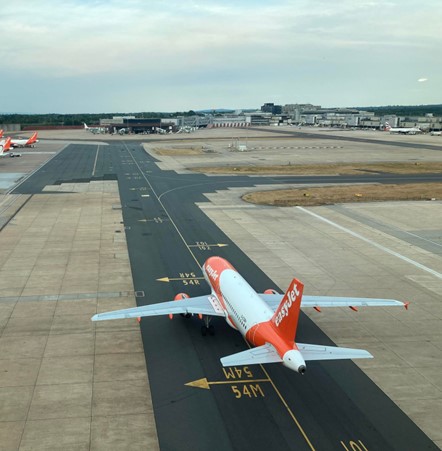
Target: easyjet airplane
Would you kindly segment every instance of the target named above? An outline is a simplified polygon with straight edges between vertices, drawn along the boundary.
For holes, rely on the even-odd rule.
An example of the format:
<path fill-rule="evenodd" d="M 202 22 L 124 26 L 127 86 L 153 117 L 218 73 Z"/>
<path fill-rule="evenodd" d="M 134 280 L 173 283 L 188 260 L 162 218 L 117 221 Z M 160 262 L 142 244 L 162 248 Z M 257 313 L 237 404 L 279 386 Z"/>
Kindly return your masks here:
<path fill-rule="evenodd" d="M 34 132 L 30 138 L 26 139 L 12 139 L 11 143 L 12 147 L 34 147 L 34 143 L 38 142 L 37 135 L 38 137 L 38 132 Z"/>
<path fill-rule="evenodd" d="M 187 316 L 197 314 L 204 319 L 202 334 L 213 333 L 213 326 L 209 326 L 210 317 L 222 315 L 230 326 L 239 331 L 254 348 L 222 358 L 221 362 L 223 366 L 258 364 L 279 362 L 302 375 L 307 367 L 305 361 L 365 358 L 372 358 L 371 354 L 364 350 L 300 343 L 295 341 L 300 307 L 312 307 L 319 311 L 321 307 L 349 307 L 355 310 L 360 306 L 403 306 L 407 308 L 408 304 L 396 300 L 384 299 L 316 296 L 303 296 L 303 285 L 298 279 L 293 279 L 284 296 L 273 290 L 267 290 L 261 294 L 256 292 L 235 269 L 229 262 L 220 257 L 210 257 L 202 267 L 202 272 L 211 289 L 211 294 L 192 298 L 184 293 L 177 294 L 174 301 L 98 314 L 92 317 L 93 321 L 150 316 L 181 314 Z"/>
<path fill-rule="evenodd" d="M 0 138 L 2 138 L 4 133 L 3 129 L 0 129 Z"/>
<path fill-rule="evenodd" d="M 10 149 L 11 141 L 11 137 L 7 137 L 5 141 L 1 141 L 0 144 L 0 157 L 7 156 L 6 151 L 7 153 Z"/>

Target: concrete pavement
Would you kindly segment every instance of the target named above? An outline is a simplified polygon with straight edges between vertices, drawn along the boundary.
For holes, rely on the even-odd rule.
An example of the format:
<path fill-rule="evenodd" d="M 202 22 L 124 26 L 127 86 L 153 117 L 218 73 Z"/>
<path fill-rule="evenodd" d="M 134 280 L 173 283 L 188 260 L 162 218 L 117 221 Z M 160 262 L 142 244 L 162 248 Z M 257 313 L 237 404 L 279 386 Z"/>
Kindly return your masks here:
<path fill-rule="evenodd" d="M 95 450 L 158 449 L 158 445 L 140 331 L 136 321 L 123 321 L 94 324 L 89 319 L 96 312 L 135 306 L 132 282 L 116 181 L 50 186 L 45 189 L 58 194 L 38 194 L 31 196 L 27 203 L 4 228 L 0 236 L 0 364 L 0 450 Z"/>

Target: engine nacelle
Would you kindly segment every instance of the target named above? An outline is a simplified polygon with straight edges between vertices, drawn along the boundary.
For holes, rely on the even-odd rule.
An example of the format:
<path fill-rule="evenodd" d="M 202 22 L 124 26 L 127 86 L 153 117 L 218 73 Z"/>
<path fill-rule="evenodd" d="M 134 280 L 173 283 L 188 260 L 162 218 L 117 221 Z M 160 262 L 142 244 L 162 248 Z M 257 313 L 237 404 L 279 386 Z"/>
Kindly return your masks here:
<path fill-rule="evenodd" d="M 272 289 L 268 289 L 264 291 L 264 294 L 279 294 L 276 290 Z"/>
<path fill-rule="evenodd" d="M 174 297 L 174 301 L 178 301 L 183 300 L 189 298 L 189 295 L 186 293 L 179 293 Z M 181 316 L 188 318 L 189 318 L 192 316 L 189 312 L 188 314 L 181 314 Z M 173 318 L 173 314 L 169 314 L 169 318 L 171 319 Z"/>

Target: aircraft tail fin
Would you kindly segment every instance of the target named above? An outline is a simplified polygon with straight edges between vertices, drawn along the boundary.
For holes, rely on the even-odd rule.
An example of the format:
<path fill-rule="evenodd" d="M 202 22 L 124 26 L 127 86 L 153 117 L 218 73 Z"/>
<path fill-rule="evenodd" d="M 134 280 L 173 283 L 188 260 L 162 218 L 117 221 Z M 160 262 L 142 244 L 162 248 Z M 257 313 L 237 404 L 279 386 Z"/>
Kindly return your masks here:
<path fill-rule="evenodd" d="M 9 150 L 11 146 L 11 137 L 8 137 L 5 141 L 4 145 L 3 146 L 3 151 L 5 152 Z"/>
<path fill-rule="evenodd" d="M 276 310 L 271 320 L 281 336 L 289 341 L 294 341 L 296 333 L 300 310 L 302 295 L 304 286 L 302 282 L 294 278 L 290 284 L 279 306 Z"/>
<path fill-rule="evenodd" d="M 0 129 L 0 138 L 4 137 L 3 136 L 3 132 L 4 133 L 3 129 Z"/>
<path fill-rule="evenodd" d="M 26 144 L 28 145 L 31 144 L 35 143 L 37 140 L 38 132 L 34 132 L 30 138 L 28 140 Z"/>

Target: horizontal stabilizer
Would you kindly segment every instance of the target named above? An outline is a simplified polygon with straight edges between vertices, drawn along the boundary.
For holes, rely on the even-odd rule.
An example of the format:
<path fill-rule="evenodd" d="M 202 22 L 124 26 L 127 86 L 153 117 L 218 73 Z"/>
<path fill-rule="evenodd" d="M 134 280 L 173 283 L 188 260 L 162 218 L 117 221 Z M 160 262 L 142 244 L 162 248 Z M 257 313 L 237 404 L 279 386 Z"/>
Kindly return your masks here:
<path fill-rule="evenodd" d="M 296 344 L 305 361 L 324 360 L 354 359 L 365 358 L 374 358 L 369 352 L 364 350 L 340 347 L 316 345 L 299 343 Z"/>
<path fill-rule="evenodd" d="M 161 303 L 126 309 L 118 310 L 97 314 L 92 317 L 92 321 L 97 321 L 130 318 L 136 318 L 150 316 L 158 316 L 172 314 L 200 314 L 214 316 L 223 316 L 222 311 L 216 311 L 209 300 L 209 296 L 200 296 L 176 301 L 172 301 Z"/>
<path fill-rule="evenodd" d="M 281 358 L 278 354 L 276 350 L 271 344 L 267 343 L 267 344 L 257 347 L 228 356 L 219 359 L 224 367 L 233 366 L 245 365 L 258 364 L 271 363 L 282 362 Z"/>

